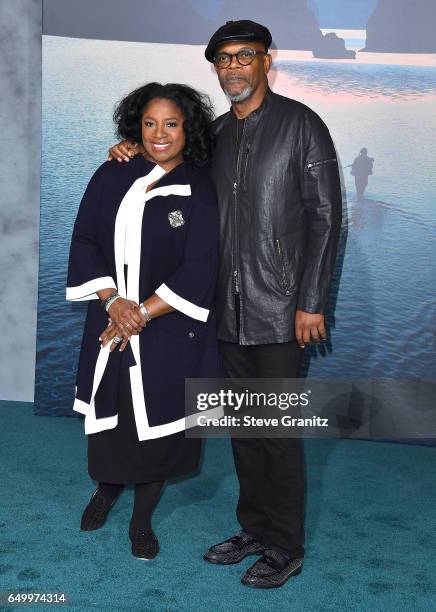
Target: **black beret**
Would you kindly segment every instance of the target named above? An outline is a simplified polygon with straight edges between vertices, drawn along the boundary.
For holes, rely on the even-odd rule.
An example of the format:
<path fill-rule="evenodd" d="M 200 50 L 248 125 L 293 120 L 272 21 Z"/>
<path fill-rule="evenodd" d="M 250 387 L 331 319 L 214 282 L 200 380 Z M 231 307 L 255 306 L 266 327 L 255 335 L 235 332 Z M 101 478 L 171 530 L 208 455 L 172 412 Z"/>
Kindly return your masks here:
<path fill-rule="evenodd" d="M 205 57 L 209 62 L 213 62 L 215 51 L 218 46 L 223 43 L 233 41 L 262 41 L 267 49 L 271 46 L 272 38 L 270 31 L 264 26 L 250 20 L 239 20 L 237 21 L 229 21 L 218 29 L 212 36 L 205 51 Z"/>

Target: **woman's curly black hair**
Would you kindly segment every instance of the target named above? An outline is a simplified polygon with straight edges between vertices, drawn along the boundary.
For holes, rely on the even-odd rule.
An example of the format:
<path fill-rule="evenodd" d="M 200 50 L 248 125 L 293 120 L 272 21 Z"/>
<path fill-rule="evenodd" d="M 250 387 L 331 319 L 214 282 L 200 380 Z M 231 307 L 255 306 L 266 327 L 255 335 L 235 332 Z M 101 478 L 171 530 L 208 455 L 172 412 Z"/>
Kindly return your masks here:
<path fill-rule="evenodd" d="M 136 89 L 121 100 L 116 107 L 113 118 L 117 128 L 116 133 L 119 138 L 142 144 L 142 138 L 141 121 L 144 109 L 151 100 L 164 98 L 175 102 L 184 115 L 183 127 L 186 141 L 183 156 L 185 160 L 192 161 L 195 165 L 200 166 L 208 164 L 211 156 L 212 146 L 212 136 L 210 125 L 214 117 L 212 105 L 208 96 L 199 92 L 188 86 L 175 83 L 163 84 L 152 82 Z"/>

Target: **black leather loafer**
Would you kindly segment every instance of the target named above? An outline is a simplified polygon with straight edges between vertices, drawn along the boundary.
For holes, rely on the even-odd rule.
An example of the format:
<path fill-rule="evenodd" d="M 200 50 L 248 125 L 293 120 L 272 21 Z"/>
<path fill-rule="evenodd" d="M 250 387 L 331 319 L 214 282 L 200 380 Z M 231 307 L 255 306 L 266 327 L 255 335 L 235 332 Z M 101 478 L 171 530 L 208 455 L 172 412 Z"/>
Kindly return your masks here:
<path fill-rule="evenodd" d="M 219 564 L 233 564 L 238 563 L 246 557 L 250 555 L 261 555 L 264 551 L 264 547 L 251 536 L 244 531 L 240 531 L 239 533 L 227 540 L 213 546 L 206 551 L 203 558 L 210 563 Z"/>
<path fill-rule="evenodd" d="M 249 568 L 241 580 L 244 585 L 256 588 L 277 588 L 283 585 L 291 576 L 295 576 L 301 573 L 303 564 L 303 558 L 298 558 L 290 559 L 276 550 L 272 550 L 268 549 L 260 559 Z"/>
<path fill-rule="evenodd" d="M 111 500 L 104 497 L 98 489 L 97 489 L 92 496 L 82 515 L 81 522 L 81 530 L 88 531 L 96 530 L 103 526 L 109 513 L 117 498 Z"/>
<path fill-rule="evenodd" d="M 159 543 L 152 529 L 148 528 L 137 528 L 135 529 L 129 528 L 129 535 L 132 545 L 131 549 L 132 551 L 132 555 L 141 560 L 150 560 L 155 558 L 159 551 Z"/>

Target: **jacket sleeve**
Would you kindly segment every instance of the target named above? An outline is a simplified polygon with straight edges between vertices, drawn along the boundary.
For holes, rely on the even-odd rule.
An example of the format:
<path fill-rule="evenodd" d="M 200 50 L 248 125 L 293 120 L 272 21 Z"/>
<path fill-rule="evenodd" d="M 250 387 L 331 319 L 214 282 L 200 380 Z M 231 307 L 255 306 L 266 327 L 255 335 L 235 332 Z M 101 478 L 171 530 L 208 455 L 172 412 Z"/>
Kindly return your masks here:
<path fill-rule="evenodd" d="M 88 185 L 81 202 L 74 226 L 70 248 L 66 294 L 66 300 L 80 301 L 98 298 L 96 291 L 106 288 L 116 288 L 116 284 L 109 271 L 99 246 L 97 236 L 97 229 L 99 221 L 99 213 L 102 194 L 104 169 L 105 164 L 96 171 Z"/>
<path fill-rule="evenodd" d="M 155 292 L 162 299 L 171 306 L 190 317 L 204 322 L 208 319 L 209 310 L 214 299 L 218 259 L 219 231 L 219 224 L 216 194 L 211 181 L 208 177 L 196 187 L 189 217 L 183 260 L 180 266 Z"/>
<path fill-rule="evenodd" d="M 301 194 L 307 221 L 307 232 L 304 268 L 299 290 L 297 308 L 310 313 L 323 313 L 327 306 L 329 285 L 333 272 L 342 218 L 342 199 L 338 163 L 334 145 L 327 127 L 317 114 L 307 109 L 300 137 L 301 146 L 300 155 L 300 176 Z"/>

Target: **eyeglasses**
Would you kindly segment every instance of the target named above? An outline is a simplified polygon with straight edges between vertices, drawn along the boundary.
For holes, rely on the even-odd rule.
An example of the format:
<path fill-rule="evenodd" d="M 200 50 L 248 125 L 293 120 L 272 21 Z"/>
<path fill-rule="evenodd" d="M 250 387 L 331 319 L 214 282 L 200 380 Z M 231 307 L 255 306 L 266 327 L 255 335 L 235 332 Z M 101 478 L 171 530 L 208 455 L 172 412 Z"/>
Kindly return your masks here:
<path fill-rule="evenodd" d="M 237 53 L 233 54 L 227 53 L 219 53 L 214 57 L 214 62 L 215 67 L 220 68 L 226 68 L 230 66 L 232 62 L 233 57 L 236 57 L 237 61 L 240 65 L 245 66 L 250 65 L 258 54 L 266 55 L 266 51 L 256 51 L 252 49 L 248 48 L 246 49 L 240 49 Z"/>

